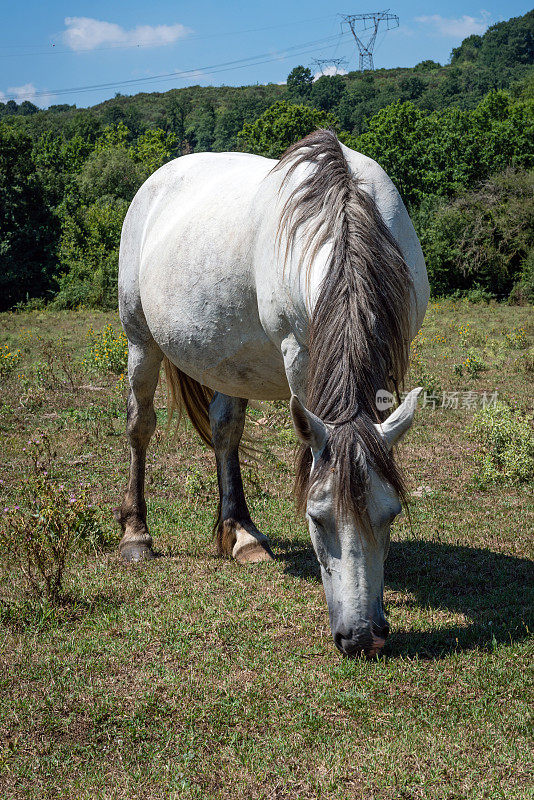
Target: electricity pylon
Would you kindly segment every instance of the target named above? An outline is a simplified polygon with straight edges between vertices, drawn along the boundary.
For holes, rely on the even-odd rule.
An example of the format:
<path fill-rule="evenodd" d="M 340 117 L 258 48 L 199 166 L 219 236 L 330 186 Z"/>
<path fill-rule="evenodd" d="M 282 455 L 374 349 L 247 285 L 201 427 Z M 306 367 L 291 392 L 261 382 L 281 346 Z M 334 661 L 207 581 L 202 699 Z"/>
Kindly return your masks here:
<path fill-rule="evenodd" d="M 333 66 L 337 72 L 340 66 L 344 66 L 347 64 L 347 60 L 344 58 L 340 58 L 320 59 L 314 58 L 313 62 L 321 73 L 323 76 L 325 73 L 325 68 L 328 68 L 329 66 Z"/>
<path fill-rule="evenodd" d="M 373 53 L 380 23 L 385 21 L 387 30 L 395 28 L 399 26 L 399 17 L 387 10 L 381 12 L 367 13 L 363 13 L 351 15 L 342 15 L 342 25 L 347 24 L 350 28 L 358 47 L 359 53 L 359 68 L 362 72 L 367 69 L 374 70 Z M 363 41 L 361 34 L 367 31 L 372 31 L 367 38 L 367 43 Z M 358 23 L 363 23 L 363 27 L 358 27 Z"/>

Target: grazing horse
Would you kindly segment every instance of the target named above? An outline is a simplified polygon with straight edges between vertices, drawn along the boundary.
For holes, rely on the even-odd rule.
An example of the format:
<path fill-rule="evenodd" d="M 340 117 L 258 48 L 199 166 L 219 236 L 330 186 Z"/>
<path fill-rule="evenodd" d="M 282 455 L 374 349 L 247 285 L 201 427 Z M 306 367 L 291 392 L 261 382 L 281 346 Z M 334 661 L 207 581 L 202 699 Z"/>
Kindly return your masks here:
<path fill-rule="evenodd" d="M 292 146 L 279 161 L 243 153 L 193 154 L 172 161 L 155 172 L 138 191 L 128 211 L 121 237 L 119 280 L 119 314 L 129 342 L 128 372 L 130 385 L 127 427 L 131 451 L 130 479 L 119 514 L 123 532 L 119 550 L 125 560 L 136 561 L 152 557 L 152 540 L 147 527 L 144 482 L 146 448 L 156 425 L 153 398 L 163 360 L 174 407 L 184 407 L 200 436 L 215 452 L 220 499 L 216 529 L 219 553 L 245 563 L 272 559 L 268 540 L 252 522 L 244 494 L 238 454 L 248 400 L 290 399 L 291 418 L 301 443 L 295 488 L 298 505 L 306 512 L 311 538 L 320 566 L 334 640 L 341 653 L 375 655 L 382 647 L 389 630 L 383 609 L 383 566 L 389 547 L 390 525 L 400 510 L 405 488 L 391 449 L 412 423 L 417 389 L 387 419 L 376 403 L 377 391 L 397 389 L 407 369 L 410 342 L 419 329 L 428 303 L 429 290 L 423 254 L 410 218 L 393 183 L 376 162 L 343 146 L 332 132 L 321 130 Z"/>

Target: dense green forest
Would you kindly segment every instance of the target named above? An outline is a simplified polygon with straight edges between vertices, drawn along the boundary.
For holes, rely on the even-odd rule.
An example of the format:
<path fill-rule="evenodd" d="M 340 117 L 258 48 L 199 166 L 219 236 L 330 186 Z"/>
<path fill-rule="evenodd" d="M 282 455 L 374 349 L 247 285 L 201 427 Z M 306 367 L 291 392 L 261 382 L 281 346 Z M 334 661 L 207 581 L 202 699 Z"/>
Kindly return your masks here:
<path fill-rule="evenodd" d="M 394 180 L 411 214 L 423 244 L 433 291 L 437 295 L 456 292 L 528 303 L 534 296 L 533 194 L 534 136 L 534 12 L 491 26 L 483 36 L 470 36 L 453 50 L 448 66 L 427 60 L 414 67 L 322 77 L 314 81 L 310 70 L 300 65 L 291 70 L 286 85 L 231 87 L 191 87 L 160 93 L 121 96 L 87 109 L 55 104 L 43 112 L 29 102 L 0 104 L 0 309 L 27 303 L 52 303 L 57 307 L 115 307 L 118 246 L 122 221 L 131 198 L 148 175 L 172 157 L 196 151 L 242 150 L 277 157 L 294 141 L 319 126 L 334 128 L 343 142 L 377 160 Z"/>

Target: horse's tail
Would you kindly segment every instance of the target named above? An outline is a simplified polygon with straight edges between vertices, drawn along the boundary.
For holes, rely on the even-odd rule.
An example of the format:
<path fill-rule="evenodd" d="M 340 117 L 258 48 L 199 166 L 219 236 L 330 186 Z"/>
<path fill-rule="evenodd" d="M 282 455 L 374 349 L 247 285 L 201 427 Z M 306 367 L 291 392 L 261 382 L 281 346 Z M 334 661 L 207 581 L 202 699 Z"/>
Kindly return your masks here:
<path fill-rule="evenodd" d="M 213 448 L 209 415 L 209 405 L 213 395 L 213 391 L 195 380 L 183 372 L 165 356 L 163 360 L 167 387 L 168 429 L 170 426 L 173 415 L 177 411 L 179 423 L 184 407 L 192 424 L 201 438 L 209 447 Z"/>

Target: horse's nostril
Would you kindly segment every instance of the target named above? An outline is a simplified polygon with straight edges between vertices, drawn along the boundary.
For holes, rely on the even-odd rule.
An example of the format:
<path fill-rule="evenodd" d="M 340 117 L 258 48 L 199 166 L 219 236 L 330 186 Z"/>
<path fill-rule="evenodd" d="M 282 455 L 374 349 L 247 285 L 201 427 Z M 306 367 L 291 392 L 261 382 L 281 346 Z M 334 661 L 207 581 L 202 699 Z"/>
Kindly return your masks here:
<path fill-rule="evenodd" d="M 338 630 L 335 633 L 333 638 L 336 646 L 341 652 L 344 652 L 344 646 L 349 638 L 350 640 L 350 635 L 347 635 Z"/>
<path fill-rule="evenodd" d="M 389 634 L 390 630 L 390 627 L 387 621 L 383 615 L 380 615 L 379 620 L 371 620 L 371 630 L 373 637 L 379 638 L 385 640 Z"/>
<path fill-rule="evenodd" d="M 385 640 L 388 636 L 390 631 L 390 625 L 386 622 L 380 627 L 374 627 L 374 632 L 377 637 Z"/>
<path fill-rule="evenodd" d="M 333 636 L 335 644 L 339 651 L 344 655 L 351 656 L 364 651 L 368 645 L 371 646 L 371 637 L 368 632 L 363 634 L 351 628 L 347 628 L 341 627 L 335 631 Z"/>

